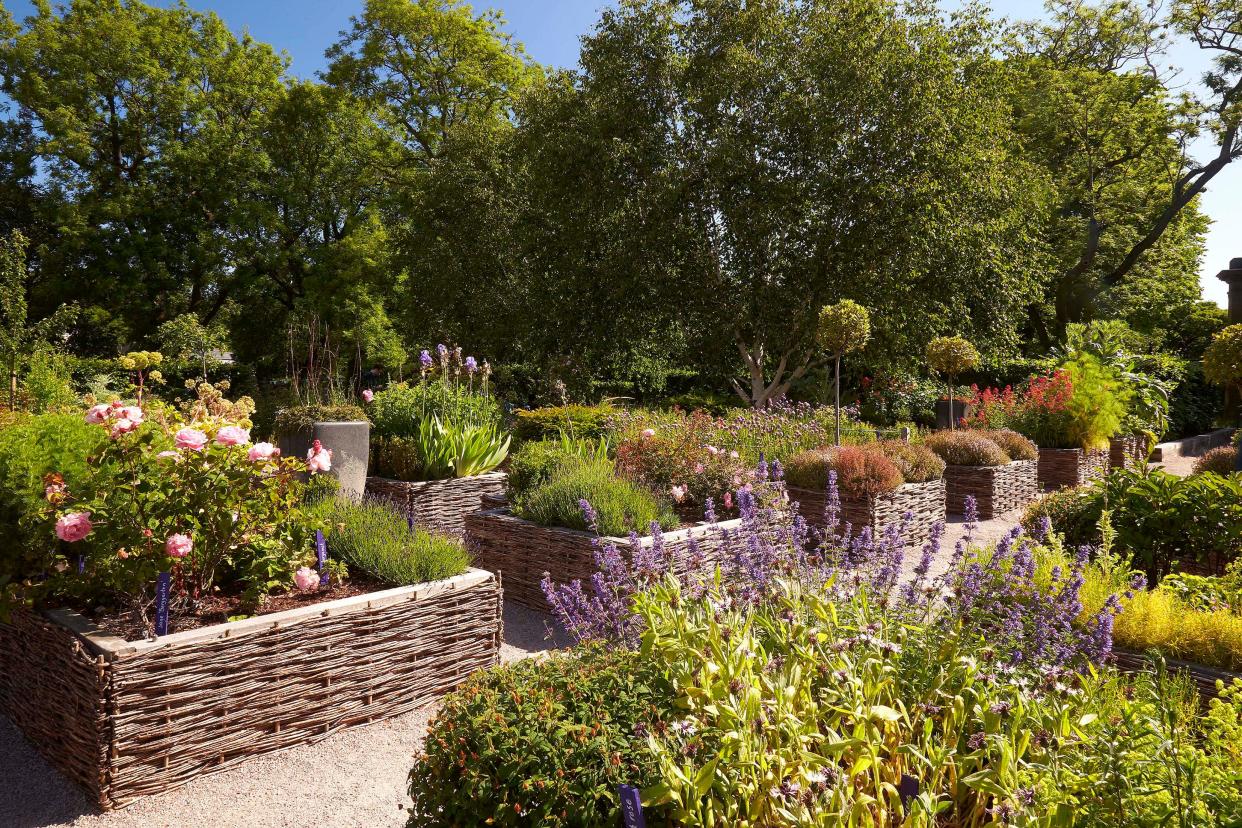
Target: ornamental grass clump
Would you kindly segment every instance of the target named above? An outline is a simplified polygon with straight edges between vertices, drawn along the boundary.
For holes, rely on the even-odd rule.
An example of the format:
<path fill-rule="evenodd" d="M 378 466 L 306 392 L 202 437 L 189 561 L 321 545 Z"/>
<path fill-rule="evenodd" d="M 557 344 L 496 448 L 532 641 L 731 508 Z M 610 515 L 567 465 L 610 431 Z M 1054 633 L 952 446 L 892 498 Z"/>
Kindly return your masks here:
<path fill-rule="evenodd" d="M 1006 465 L 1011 462 L 1010 456 L 995 442 L 980 432 L 969 430 L 934 433 L 924 440 L 925 445 L 943 459 L 946 464 L 960 466 L 985 467 Z"/>
<path fill-rule="evenodd" d="M 514 504 L 514 515 L 542 526 L 587 530 L 592 528 L 582 511 L 582 501 L 590 503 L 595 510 L 598 532 L 603 535 L 622 536 L 632 531 L 647 534 L 653 525 L 667 530 L 677 525 L 677 519 L 668 501 L 660 499 L 639 485 L 618 477 L 612 464 L 607 461 L 585 461 L 568 465 L 544 484 L 529 491 Z"/>
<path fill-rule="evenodd" d="M 470 562 L 468 553 L 459 541 L 411 527 L 406 519 L 383 502 L 353 502 L 338 498 L 327 501 L 319 507 L 318 514 L 328 527 L 327 538 L 330 556 L 346 564 L 351 570 L 392 586 L 402 586 L 446 579 L 465 572 Z"/>

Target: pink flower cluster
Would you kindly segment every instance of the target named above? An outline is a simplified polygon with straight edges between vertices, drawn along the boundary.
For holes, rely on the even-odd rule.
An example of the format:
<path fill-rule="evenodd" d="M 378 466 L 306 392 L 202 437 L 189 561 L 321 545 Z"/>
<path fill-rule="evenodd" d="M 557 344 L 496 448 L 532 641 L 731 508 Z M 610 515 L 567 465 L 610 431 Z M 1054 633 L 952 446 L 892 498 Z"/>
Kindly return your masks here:
<path fill-rule="evenodd" d="M 110 403 L 102 403 L 91 407 L 85 416 L 86 422 L 91 424 L 110 425 L 110 436 L 114 439 L 137 429 L 145 420 L 143 409 L 139 406 L 126 406 L 118 400 Z"/>
<path fill-rule="evenodd" d="M 318 472 L 322 473 L 330 471 L 331 467 L 332 452 L 324 447 L 320 441 L 316 439 L 313 443 L 311 449 L 308 451 L 306 459 L 309 471 L 313 474 Z"/>

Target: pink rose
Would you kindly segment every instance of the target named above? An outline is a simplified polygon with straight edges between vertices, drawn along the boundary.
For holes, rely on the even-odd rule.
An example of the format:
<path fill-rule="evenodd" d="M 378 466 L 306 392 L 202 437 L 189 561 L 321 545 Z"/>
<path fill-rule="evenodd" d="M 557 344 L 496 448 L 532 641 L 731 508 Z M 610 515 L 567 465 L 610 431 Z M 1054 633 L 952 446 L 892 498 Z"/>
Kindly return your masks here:
<path fill-rule="evenodd" d="M 157 459 L 171 459 L 175 461 L 179 460 L 181 456 L 179 452 L 171 450 L 166 450 L 158 453 L 157 455 Z"/>
<path fill-rule="evenodd" d="M 723 497 L 723 502 L 726 509 L 733 509 L 733 500 L 731 492 L 726 491 Z"/>
<path fill-rule="evenodd" d="M 181 559 L 189 555 L 193 548 L 193 541 L 187 534 L 177 533 L 172 535 L 166 540 L 165 549 L 170 557 Z"/>
<path fill-rule="evenodd" d="M 138 427 L 139 423 L 131 420 L 123 416 L 114 423 L 110 432 L 110 437 L 114 439 L 133 431 Z"/>
<path fill-rule="evenodd" d="M 367 403 L 371 403 L 374 397 L 374 392 L 370 389 L 365 389 L 362 393 L 363 400 Z"/>
<path fill-rule="evenodd" d="M 671 488 L 671 493 L 675 502 L 680 503 L 684 501 L 686 496 L 686 487 L 680 485 L 676 485 Z"/>
<path fill-rule="evenodd" d="M 655 430 L 651 428 L 643 429 L 642 436 L 645 439 L 653 438 L 656 434 Z"/>
<path fill-rule="evenodd" d="M 205 447 L 208 438 L 202 431 L 192 428 L 182 428 L 176 434 L 174 440 L 176 447 L 181 450 L 196 451 L 200 451 Z"/>
<path fill-rule="evenodd" d="M 259 462 L 268 460 L 280 454 L 279 449 L 268 442 L 260 442 L 251 446 L 248 452 L 248 459 L 253 462 Z"/>
<path fill-rule="evenodd" d="M 315 440 L 307 455 L 307 460 L 308 468 L 311 473 L 322 472 L 328 472 L 331 468 L 331 451 L 323 447 L 319 440 Z"/>
<path fill-rule="evenodd" d="M 215 439 L 217 444 L 225 446 L 234 446 L 247 444 L 250 440 L 250 436 L 249 431 L 233 424 L 222 428 L 218 431 Z"/>
<path fill-rule="evenodd" d="M 109 405 L 101 403 L 90 408 L 85 415 L 85 422 L 92 424 L 100 424 L 104 422 L 111 410 Z"/>
<path fill-rule="evenodd" d="M 122 409 L 121 416 L 131 421 L 136 424 L 141 424 L 144 420 L 145 416 L 142 408 L 138 406 L 127 406 Z"/>
<path fill-rule="evenodd" d="M 90 534 L 93 528 L 90 512 L 72 512 L 62 516 L 56 521 L 55 532 L 58 538 L 69 543 L 80 541 Z"/>
<path fill-rule="evenodd" d="M 312 569 L 308 567 L 301 567 L 296 572 L 294 576 L 295 583 L 299 591 L 304 593 L 308 593 L 316 591 L 320 584 L 320 575 Z"/>

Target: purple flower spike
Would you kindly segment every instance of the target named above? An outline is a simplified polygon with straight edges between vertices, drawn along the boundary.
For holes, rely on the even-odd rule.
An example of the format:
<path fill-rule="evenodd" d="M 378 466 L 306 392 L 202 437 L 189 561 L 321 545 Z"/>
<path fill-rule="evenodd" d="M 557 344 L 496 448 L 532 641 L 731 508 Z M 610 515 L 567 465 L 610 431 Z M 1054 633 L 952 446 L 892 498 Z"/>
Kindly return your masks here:
<path fill-rule="evenodd" d="M 473 356 L 467 356 L 464 363 L 467 373 L 472 375 L 478 370 L 478 364 Z"/>

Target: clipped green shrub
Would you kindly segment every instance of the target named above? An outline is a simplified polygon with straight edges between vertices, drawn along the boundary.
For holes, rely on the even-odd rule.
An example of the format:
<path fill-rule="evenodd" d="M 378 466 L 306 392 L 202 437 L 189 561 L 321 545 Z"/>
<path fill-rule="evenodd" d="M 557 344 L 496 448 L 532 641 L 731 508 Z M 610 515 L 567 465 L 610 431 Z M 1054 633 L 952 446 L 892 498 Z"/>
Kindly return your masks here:
<path fill-rule="evenodd" d="M 620 824 L 617 786 L 623 783 L 644 787 L 657 781 L 653 757 L 646 748 L 645 733 L 660 733 L 672 716 L 669 706 L 672 696 L 657 661 L 629 650 L 595 646 L 540 660 L 530 660 L 478 674 L 446 698 L 427 735 L 424 754 L 410 772 L 408 789 L 413 801 L 408 824 L 410 828 L 524 824 L 561 828 L 567 826 Z"/>
<path fill-rule="evenodd" d="M 537 409 L 516 411 L 513 432 L 518 441 L 531 441 L 557 437 L 563 432 L 569 434 L 578 439 L 597 439 L 607 435 L 611 418 L 617 413 L 617 408 L 607 404 L 593 405 L 569 404 L 571 405 L 545 407 Z"/>
<path fill-rule="evenodd" d="M 548 482 L 562 467 L 579 459 L 579 455 L 567 444 L 559 440 L 540 440 L 523 443 L 520 447 L 510 458 L 508 469 L 507 487 L 511 502 L 515 502 L 528 492 Z"/>
<path fill-rule="evenodd" d="M 319 514 L 329 523 L 328 540 L 330 554 L 347 565 L 355 573 L 360 572 L 387 584 L 401 586 L 439 580 L 461 574 L 469 567 L 469 556 L 461 542 L 415 528 L 411 530 L 406 519 L 386 505 L 372 502 L 355 503 L 340 498 L 321 503 Z"/>
<path fill-rule="evenodd" d="M 317 422 L 342 422 L 365 421 L 369 418 L 359 406 L 350 404 L 340 405 L 310 405 L 285 408 L 277 412 L 274 423 L 274 433 L 279 434 L 289 434 L 309 429 Z"/>
<path fill-rule="evenodd" d="M 937 454 L 949 465 L 970 466 L 1000 466 L 1010 463 L 1010 457 L 1001 447 L 978 431 L 964 430 L 962 431 L 941 431 L 928 436 L 924 441 L 928 448 Z"/>
<path fill-rule="evenodd" d="M 887 440 L 874 443 L 869 448 L 882 454 L 896 465 L 906 483 L 922 483 L 940 479 L 943 475 L 946 466 L 945 462 L 925 445 L 917 443 L 909 443 L 899 440 Z"/>
<path fill-rule="evenodd" d="M 896 489 L 904 482 L 902 473 L 894 462 L 879 452 L 852 446 L 815 450 L 800 453 L 785 464 L 785 479 L 789 486 L 823 492 L 827 487 L 830 472 L 836 471 L 838 490 L 843 497 L 872 497 Z"/>
<path fill-rule="evenodd" d="M 1230 475 L 1236 471 L 1236 465 L 1238 449 L 1233 446 L 1222 446 L 1209 451 L 1199 458 L 1194 465 L 1194 474 L 1212 473 L 1220 475 Z"/>
<path fill-rule="evenodd" d="M 530 491 L 515 503 L 514 510 L 517 516 L 543 526 L 589 530 L 580 503 L 585 499 L 596 513 L 599 531 L 602 535 L 615 536 L 628 534 L 631 530 L 647 535 L 653 521 L 666 529 L 676 527 L 677 519 L 668 504 L 657 499 L 653 494 L 631 482 L 617 477 L 611 462 L 587 461 L 566 467 L 544 484 Z"/>
<path fill-rule="evenodd" d="M 1103 510 L 1103 500 L 1098 489 L 1086 486 L 1057 490 L 1030 504 L 1025 511 L 1021 523 L 1028 532 L 1034 532 L 1043 518 L 1051 520 L 1052 529 L 1063 536 L 1065 544 L 1070 547 L 1099 544 L 1101 540 L 1098 524 Z"/>
<path fill-rule="evenodd" d="M 1007 429 L 982 431 L 986 437 L 1002 449 L 1011 461 L 1038 460 L 1038 448 L 1034 442 L 1017 432 Z"/>

